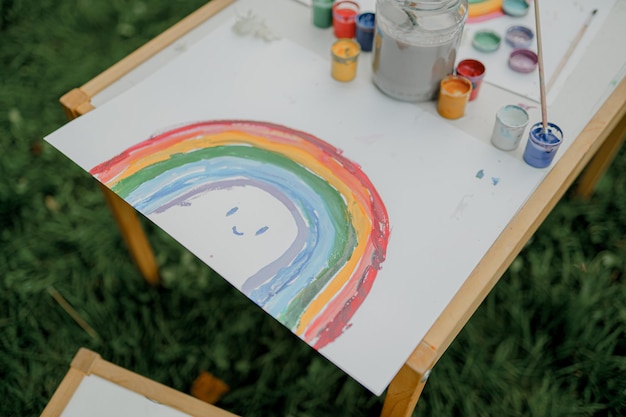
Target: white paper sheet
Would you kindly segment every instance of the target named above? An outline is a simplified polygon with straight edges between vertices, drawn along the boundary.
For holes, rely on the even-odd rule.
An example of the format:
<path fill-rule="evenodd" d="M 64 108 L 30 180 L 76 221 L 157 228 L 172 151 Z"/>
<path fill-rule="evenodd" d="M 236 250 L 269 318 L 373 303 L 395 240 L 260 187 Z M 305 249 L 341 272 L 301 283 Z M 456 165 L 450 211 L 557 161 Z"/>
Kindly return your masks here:
<path fill-rule="evenodd" d="M 351 327 L 319 352 L 375 393 L 380 395 L 481 258 L 546 172 L 528 166 L 522 161 L 474 138 L 412 104 L 395 101 L 381 94 L 366 76 L 349 83 L 339 83 L 330 77 L 330 62 L 286 39 L 269 43 L 253 37 L 239 37 L 226 24 L 144 81 L 93 111 L 73 121 L 46 138 L 53 145 L 86 170 L 117 155 L 129 147 L 174 126 L 204 120 L 240 119 L 272 122 L 308 133 L 341 149 L 345 157 L 359 164 L 380 194 L 389 214 L 391 233 L 386 258 L 369 295 L 350 321 Z M 218 245 L 227 236 L 192 232 L 203 227 L 207 205 L 195 204 L 193 209 L 177 215 L 153 214 L 148 217 L 239 288 L 247 271 L 240 271 L 254 255 L 241 250 L 223 253 L 219 266 L 205 249 L 207 245 Z M 267 209 L 269 220 L 280 220 L 281 212 Z"/>
<path fill-rule="evenodd" d="M 544 64 L 544 77 L 546 88 L 554 75 L 554 81 L 546 96 L 548 105 L 552 102 L 583 55 L 585 50 L 602 26 L 616 0 L 601 0 L 583 2 L 576 0 L 541 0 L 540 5 L 540 26 Z M 530 6 L 528 14 L 522 17 L 503 16 L 476 23 L 466 23 L 461 47 L 458 54 L 459 60 L 470 58 L 479 60 L 486 66 L 486 73 L 484 81 L 534 100 L 540 103 L 540 91 L 538 70 L 525 74 L 512 71 L 508 65 L 508 59 L 513 48 L 505 43 L 506 30 L 512 26 L 523 26 L 531 29 L 535 35 L 532 46 L 528 48 L 537 53 L 535 16 L 533 1 L 529 1 Z M 500 47 L 497 51 L 487 53 L 478 51 L 472 47 L 473 35 L 480 30 L 493 30 L 503 38 Z M 565 55 L 594 9 L 597 10 L 588 27 L 561 71 L 555 73 Z"/>
<path fill-rule="evenodd" d="M 576 0 L 542 0 L 540 14 L 541 31 L 544 60 L 544 74 L 546 87 L 551 84 L 546 94 L 547 104 L 552 102 L 583 55 L 585 50 L 602 26 L 616 0 L 598 0 L 591 2 L 583 2 Z M 534 3 L 529 1 L 530 6 L 528 14 L 522 17 L 502 16 L 482 21 L 469 22 L 466 24 L 457 62 L 468 58 L 480 60 L 487 68 L 484 81 L 505 89 L 538 102 L 540 101 L 540 91 L 538 70 L 525 74 L 512 71 L 508 65 L 508 59 L 513 48 L 505 43 L 506 30 L 512 26 L 524 26 L 529 28 L 536 34 Z M 494 52 L 481 52 L 472 47 L 473 35 L 480 30 L 492 30 L 499 34 L 502 39 L 500 48 Z M 555 73 L 571 45 L 576 39 L 593 10 L 597 11 L 562 69 Z M 357 1 L 362 11 L 375 11 L 376 0 L 362 0 Z M 536 36 L 528 49 L 537 52 Z M 311 7 L 312 0 L 295 0 Z"/>
<path fill-rule="evenodd" d="M 61 417 L 109 417 L 113 416 L 118 417 L 188 417 L 189 415 L 157 402 L 114 383 L 94 375 L 89 375 L 84 378 L 61 415 Z"/>

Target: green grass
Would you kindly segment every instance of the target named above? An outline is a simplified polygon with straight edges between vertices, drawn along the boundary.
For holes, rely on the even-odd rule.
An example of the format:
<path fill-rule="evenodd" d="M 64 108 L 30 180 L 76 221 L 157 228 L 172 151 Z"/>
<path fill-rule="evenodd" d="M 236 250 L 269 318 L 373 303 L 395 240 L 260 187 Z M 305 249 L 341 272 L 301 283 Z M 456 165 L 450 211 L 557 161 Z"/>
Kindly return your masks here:
<path fill-rule="evenodd" d="M 61 380 L 73 355 L 81 345 L 97 351 L 106 359 L 185 392 L 199 372 L 206 369 L 233 387 L 218 405 L 244 416 L 373 416 L 380 412 L 381 401 L 311 350 L 168 237 L 147 223 L 146 227 L 158 255 L 164 281 L 162 288 L 147 287 L 132 263 L 94 180 L 41 140 L 43 136 L 66 123 L 57 98 L 85 82 L 202 4 L 202 0 L 110 0 L 0 0 L 0 317 L 0 416 L 38 416 Z M 626 416 L 626 151 L 622 150 L 591 201 L 585 203 L 567 195 L 544 223 L 434 369 L 415 414 L 421 416 Z M 89 335 L 49 296 L 51 287 L 60 293 L 98 334 Z"/>

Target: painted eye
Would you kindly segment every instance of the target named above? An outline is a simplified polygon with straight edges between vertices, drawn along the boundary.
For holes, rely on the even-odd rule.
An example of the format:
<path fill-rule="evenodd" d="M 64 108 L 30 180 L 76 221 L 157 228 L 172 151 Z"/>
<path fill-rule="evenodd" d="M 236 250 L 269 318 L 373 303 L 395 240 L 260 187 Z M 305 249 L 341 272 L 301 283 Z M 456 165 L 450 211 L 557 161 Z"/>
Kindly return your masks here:
<path fill-rule="evenodd" d="M 268 226 L 263 226 L 254 234 L 257 236 L 258 236 L 266 232 L 269 228 Z"/>
<path fill-rule="evenodd" d="M 237 212 L 238 211 L 238 207 L 234 206 L 236 207 L 231 208 L 226 214 L 226 217 L 230 216 Z"/>

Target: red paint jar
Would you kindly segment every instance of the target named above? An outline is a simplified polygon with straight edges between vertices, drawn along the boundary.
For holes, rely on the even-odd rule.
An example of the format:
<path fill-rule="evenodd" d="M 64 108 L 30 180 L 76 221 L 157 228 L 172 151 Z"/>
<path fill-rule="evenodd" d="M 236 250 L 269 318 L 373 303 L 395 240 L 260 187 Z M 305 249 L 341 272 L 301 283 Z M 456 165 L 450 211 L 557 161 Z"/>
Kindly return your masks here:
<path fill-rule="evenodd" d="M 360 9 L 359 4 L 353 1 L 345 0 L 343 1 L 339 1 L 334 4 L 332 8 L 333 23 L 334 33 L 337 38 L 351 38 L 355 37 L 356 29 L 356 18 Z"/>
<path fill-rule="evenodd" d="M 472 84 L 472 90 L 468 101 L 473 101 L 477 96 L 484 77 L 486 69 L 483 63 L 477 60 L 471 59 L 465 59 L 458 63 L 456 70 L 456 74 L 463 77 L 469 79 Z"/>

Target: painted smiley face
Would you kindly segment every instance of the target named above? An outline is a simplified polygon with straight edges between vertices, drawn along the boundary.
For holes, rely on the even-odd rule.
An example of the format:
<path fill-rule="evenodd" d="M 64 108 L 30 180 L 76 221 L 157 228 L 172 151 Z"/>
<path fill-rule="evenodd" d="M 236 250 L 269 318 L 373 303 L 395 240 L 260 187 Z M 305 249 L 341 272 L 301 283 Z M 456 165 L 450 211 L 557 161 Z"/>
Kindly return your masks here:
<path fill-rule="evenodd" d="M 161 213 L 148 216 L 166 230 L 171 230 L 170 234 L 209 265 L 222 276 L 228 276 L 232 284 L 240 288 L 247 279 L 283 255 L 291 245 L 296 237 L 297 231 L 296 223 L 289 209 L 268 192 L 255 187 L 245 186 L 216 190 L 203 194 Z"/>
<path fill-rule="evenodd" d="M 232 231 L 234 235 L 238 236 L 242 236 L 246 235 L 247 232 L 246 232 L 239 230 L 238 226 L 236 224 L 232 226 Z M 254 235 L 257 236 L 264 234 L 269 228 L 269 226 L 262 226 L 254 232 Z M 226 213 L 226 217 L 228 217 L 232 216 L 239 211 L 239 207 L 236 206 L 232 208 Z"/>

